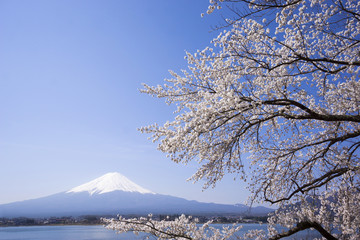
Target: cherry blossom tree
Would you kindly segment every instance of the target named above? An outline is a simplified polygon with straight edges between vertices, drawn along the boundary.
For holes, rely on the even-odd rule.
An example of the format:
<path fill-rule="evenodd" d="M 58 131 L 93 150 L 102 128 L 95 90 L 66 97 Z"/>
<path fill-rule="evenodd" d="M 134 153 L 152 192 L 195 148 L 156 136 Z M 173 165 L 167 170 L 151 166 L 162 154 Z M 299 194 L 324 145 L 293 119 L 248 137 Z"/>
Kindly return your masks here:
<path fill-rule="evenodd" d="M 251 194 L 250 201 L 254 203 L 268 202 L 279 208 L 269 219 L 268 233 L 254 231 L 244 237 L 264 239 L 279 239 L 309 228 L 316 229 L 325 239 L 360 239 L 360 161 L 359 157 L 360 139 L 360 0 L 211 0 L 207 14 L 227 6 L 235 14 L 226 23 L 218 37 L 212 41 L 212 46 L 193 54 L 187 53 L 188 69 L 179 73 L 171 72 L 173 77 L 161 86 L 145 86 L 143 92 L 166 100 L 166 102 L 177 106 L 176 117 L 162 126 L 156 124 L 141 128 L 142 132 L 152 134 L 153 140 L 159 142 L 158 149 L 168 154 L 169 158 L 178 163 L 197 161 L 200 167 L 191 178 L 196 181 L 201 179 L 206 180 L 205 187 L 214 186 L 225 174 L 234 173 L 241 179 L 247 180 Z M 280 232 L 275 229 L 276 224 L 286 227 L 288 231 Z M 125 223 L 116 229 L 124 229 Z M 151 221 L 155 229 L 157 223 Z M 192 237 L 182 239 L 198 239 Z M 165 225 L 165 229 L 172 229 Z"/>
<path fill-rule="evenodd" d="M 120 217 L 117 219 L 102 219 L 107 224 L 107 228 L 116 230 L 120 232 L 134 232 L 136 235 L 140 232 L 145 232 L 151 234 L 147 237 L 153 236 L 157 239 L 179 239 L 200 240 L 207 239 L 209 240 L 226 239 L 232 236 L 241 229 L 241 226 L 233 226 L 231 227 L 225 226 L 221 229 L 210 227 L 211 221 L 208 222 L 198 227 L 198 219 L 194 219 L 190 216 L 181 215 L 181 216 L 172 221 L 165 220 L 157 221 L 152 219 L 151 213 L 147 218 L 143 217 L 131 219 L 127 219 Z"/>

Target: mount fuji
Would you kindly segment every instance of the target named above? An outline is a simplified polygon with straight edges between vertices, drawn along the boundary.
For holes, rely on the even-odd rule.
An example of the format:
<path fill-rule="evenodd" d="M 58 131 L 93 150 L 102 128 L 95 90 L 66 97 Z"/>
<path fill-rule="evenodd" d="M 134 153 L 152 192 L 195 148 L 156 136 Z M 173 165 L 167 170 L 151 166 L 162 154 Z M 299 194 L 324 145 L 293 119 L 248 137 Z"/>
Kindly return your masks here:
<path fill-rule="evenodd" d="M 144 194 L 150 193 L 154 194 L 154 193 L 138 185 L 131 181 L 127 178 L 119 173 L 113 172 L 114 173 L 109 173 L 89 182 L 74 188 L 68 191 L 67 193 L 74 193 L 87 192 L 91 195 L 96 194 L 102 194 L 115 191 L 136 192 Z"/>
<path fill-rule="evenodd" d="M 119 173 L 114 172 L 106 174 L 89 182 L 73 188 L 67 191 L 45 197 L 0 205 L 0 217 L 38 217 L 61 216 L 76 216 L 93 214 L 94 215 L 139 214 L 146 214 L 150 213 L 157 214 L 178 214 L 182 213 L 189 214 L 241 214 L 264 215 L 274 210 L 273 209 L 261 207 L 254 207 L 250 211 L 248 206 L 241 204 L 232 205 L 224 204 L 206 203 L 195 201 L 191 201 L 181 198 L 167 195 L 157 194 L 138 185 Z"/>

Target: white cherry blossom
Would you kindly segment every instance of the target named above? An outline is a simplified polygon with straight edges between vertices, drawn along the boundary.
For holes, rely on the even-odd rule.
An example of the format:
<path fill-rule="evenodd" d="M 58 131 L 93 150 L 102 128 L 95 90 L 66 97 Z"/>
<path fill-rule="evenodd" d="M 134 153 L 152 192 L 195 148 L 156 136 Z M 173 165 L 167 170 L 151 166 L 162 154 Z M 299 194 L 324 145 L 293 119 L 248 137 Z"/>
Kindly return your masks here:
<path fill-rule="evenodd" d="M 166 85 L 153 87 L 145 84 L 143 92 L 159 98 L 164 98 L 166 102 L 177 106 L 175 119 L 160 126 L 156 124 L 141 128 L 142 132 L 152 134 L 152 140 L 159 142 L 158 149 L 168 154 L 171 160 L 180 163 L 196 161 L 201 165 L 192 178 L 196 181 L 202 179 L 206 181 L 205 187 L 214 186 L 226 173 L 237 173 L 240 178 L 247 179 L 252 193 L 250 201 L 257 203 L 267 202 L 278 206 L 279 210 L 269 218 L 268 239 L 279 239 L 311 227 L 328 239 L 360 239 L 360 80 L 360 0 L 231 0 L 227 1 L 211 0 L 208 14 L 219 11 L 218 7 L 229 2 L 236 12 L 236 4 L 246 9 L 227 22 L 229 26 L 213 41 L 213 46 L 193 54 L 187 52 L 188 70 L 178 73 L 171 72 L 173 78 L 166 80 Z M 274 227 L 277 223 L 288 228 L 288 232 L 278 233 Z M 247 236 L 262 238 L 264 233 L 253 231 Z M 117 230 L 127 229 L 125 225 L 118 225 Z M 178 222 L 187 226 L 183 217 Z"/>

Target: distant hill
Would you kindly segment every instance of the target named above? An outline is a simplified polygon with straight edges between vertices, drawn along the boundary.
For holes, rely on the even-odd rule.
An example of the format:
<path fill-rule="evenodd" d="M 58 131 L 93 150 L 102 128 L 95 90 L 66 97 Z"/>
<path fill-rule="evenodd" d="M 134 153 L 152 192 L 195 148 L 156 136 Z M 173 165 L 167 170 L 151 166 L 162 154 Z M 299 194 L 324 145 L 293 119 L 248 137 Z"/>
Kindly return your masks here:
<path fill-rule="evenodd" d="M 247 205 L 239 204 L 234 205 L 224 204 L 206 203 L 195 201 L 190 201 L 182 198 L 154 193 L 134 183 L 119 173 L 108 173 L 103 176 L 65 192 L 60 193 L 41 198 L 5 204 L 0 205 L 0 217 L 38 217 L 61 216 L 76 216 L 92 214 L 97 215 L 138 214 L 146 214 L 150 213 L 157 214 L 178 214 L 182 213 L 195 215 L 198 214 L 238 214 L 260 216 L 266 215 L 274 209 L 262 207 L 254 207 L 250 209 Z"/>

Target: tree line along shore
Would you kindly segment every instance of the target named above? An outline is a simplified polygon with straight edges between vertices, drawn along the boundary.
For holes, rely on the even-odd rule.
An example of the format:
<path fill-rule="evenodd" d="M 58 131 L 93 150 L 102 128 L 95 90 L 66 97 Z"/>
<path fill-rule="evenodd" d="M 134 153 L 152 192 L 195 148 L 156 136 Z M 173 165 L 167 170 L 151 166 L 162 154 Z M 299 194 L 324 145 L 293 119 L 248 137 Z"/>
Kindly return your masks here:
<path fill-rule="evenodd" d="M 103 217 L 110 218 L 116 218 L 116 216 L 85 215 L 76 217 L 70 216 L 57 217 L 37 218 L 24 217 L 8 218 L 0 218 L 0 227 L 23 226 L 35 226 L 58 225 L 98 225 L 103 224 L 102 219 Z M 229 215 L 203 215 L 199 216 L 193 216 L 194 219 L 197 218 L 201 224 L 210 220 L 214 223 L 267 223 L 267 216 L 251 216 Z M 153 218 L 159 220 L 171 221 L 180 216 L 178 215 L 161 215 L 154 215 Z M 138 217 L 141 215 L 129 215 L 126 217 Z"/>

